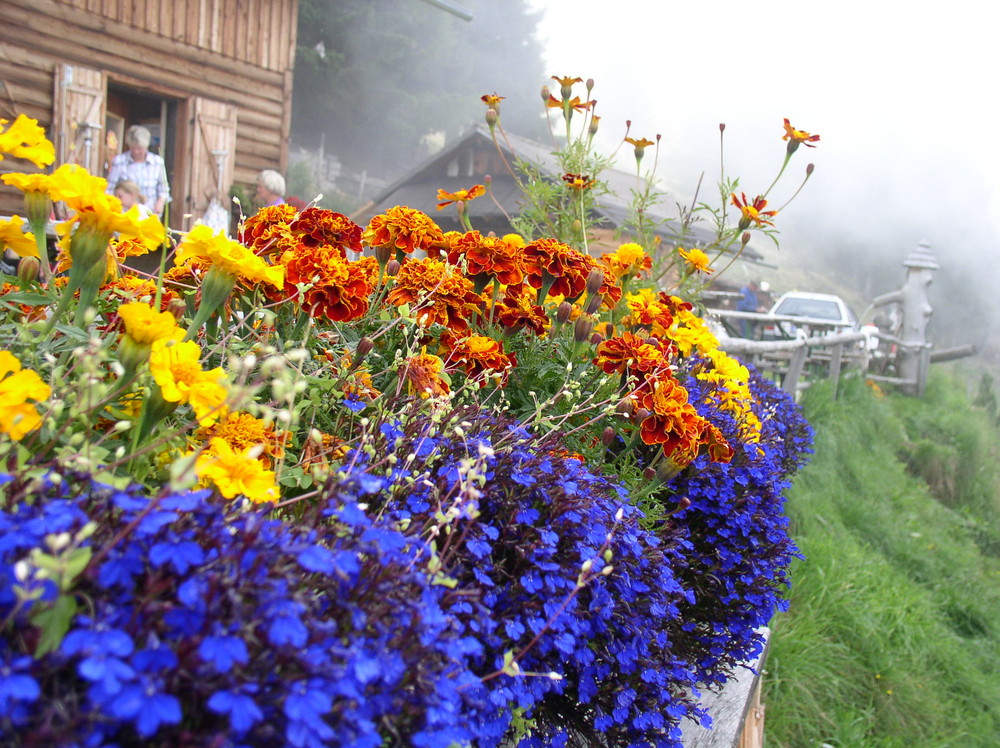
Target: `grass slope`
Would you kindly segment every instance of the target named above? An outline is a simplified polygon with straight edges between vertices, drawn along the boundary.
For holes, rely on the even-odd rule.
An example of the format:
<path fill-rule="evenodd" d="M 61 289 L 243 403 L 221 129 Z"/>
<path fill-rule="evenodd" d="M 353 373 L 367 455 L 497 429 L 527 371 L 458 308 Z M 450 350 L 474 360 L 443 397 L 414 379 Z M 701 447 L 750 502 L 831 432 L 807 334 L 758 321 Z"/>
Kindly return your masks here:
<path fill-rule="evenodd" d="M 951 746 L 992 748 L 1000 744 L 1000 465 L 995 418 L 970 404 L 961 385 L 938 374 L 923 398 L 880 397 L 857 380 L 841 384 L 840 398 L 834 402 L 825 386 L 810 391 L 805 401 L 806 414 L 816 431 L 815 456 L 796 480 L 788 505 L 793 531 L 805 559 L 794 566 L 790 610 L 773 621 L 774 635 L 765 681 L 767 748 L 821 746 L 878 748 Z"/>

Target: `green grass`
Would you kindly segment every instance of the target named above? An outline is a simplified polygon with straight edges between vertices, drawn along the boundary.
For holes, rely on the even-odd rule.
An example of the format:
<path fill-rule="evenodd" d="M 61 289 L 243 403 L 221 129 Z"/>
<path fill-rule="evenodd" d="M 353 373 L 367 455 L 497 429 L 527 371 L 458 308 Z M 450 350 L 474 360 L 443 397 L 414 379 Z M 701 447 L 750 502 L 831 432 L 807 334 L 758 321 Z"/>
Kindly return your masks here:
<path fill-rule="evenodd" d="M 816 431 L 816 455 L 797 478 L 788 500 L 793 532 L 805 559 L 794 566 L 790 610 L 773 621 L 774 636 L 765 679 L 767 748 L 829 745 L 847 748 L 996 747 L 1000 741 L 1000 505 L 1000 448 L 995 420 L 969 403 L 962 384 L 935 375 L 924 398 L 878 397 L 857 380 L 841 383 L 840 397 L 834 402 L 826 386 L 810 390 L 803 405 Z"/>

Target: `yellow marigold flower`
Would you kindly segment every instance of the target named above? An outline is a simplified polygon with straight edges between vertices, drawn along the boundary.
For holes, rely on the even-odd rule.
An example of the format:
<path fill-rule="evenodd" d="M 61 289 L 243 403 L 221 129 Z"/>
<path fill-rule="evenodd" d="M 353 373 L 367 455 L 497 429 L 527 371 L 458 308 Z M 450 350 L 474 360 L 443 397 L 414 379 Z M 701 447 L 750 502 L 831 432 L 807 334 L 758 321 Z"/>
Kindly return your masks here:
<path fill-rule="evenodd" d="M 788 142 L 787 151 L 789 155 L 795 152 L 800 144 L 804 144 L 808 147 L 815 147 L 813 143 L 819 141 L 820 137 L 818 134 L 814 135 L 802 130 L 798 130 L 791 126 L 789 119 L 785 117 L 784 122 L 785 135 L 781 139 Z"/>
<path fill-rule="evenodd" d="M 34 234 L 23 230 L 24 221 L 21 217 L 16 215 L 6 219 L 0 219 L 0 246 L 11 250 L 20 257 L 39 257 L 36 240 Z"/>
<path fill-rule="evenodd" d="M 204 441 L 210 441 L 215 438 L 223 439 L 234 451 L 240 452 L 258 446 L 261 452 L 258 458 L 266 468 L 271 468 L 274 459 L 280 459 L 284 453 L 284 444 L 288 436 L 287 432 L 274 429 L 271 423 L 258 419 L 246 412 L 230 413 L 211 427 L 198 430 L 197 437 Z"/>
<path fill-rule="evenodd" d="M 507 97 L 500 96 L 495 92 L 492 94 L 486 94 L 481 96 L 481 100 L 490 108 L 494 109 L 494 110 L 499 112 L 500 102 Z"/>
<path fill-rule="evenodd" d="M 159 312 L 155 310 L 148 304 L 140 302 L 130 302 L 120 305 L 117 311 L 123 322 L 126 335 L 141 345 L 150 345 L 159 340 L 172 338 L 180 331 L 173 315 L 168 312 Z"/>
<path fill-rule="evenodd" d="M 53 143 L 47 139 L 43 128 L 39 126 L 38 121 L 21 114 L 10 124 L 8 120 L 0 119 L 0 161 L 7 154 L 30 161 L 40 168 L 52 164 L 55 159 L 55 151 Z"/>
<path fill-rule="evenodd" d="M 275 473 L 267 468 L 253 455 L 257 448 L 252 446 L 237 452 L 223 439 L 216 437 L 211 439 L 209 450 L 198 457 L 195 468 L 199 478 L 213 484 L 224 498 L 232 499 L 242 495 L 254 503 L 264 503 L 274 501 L 280 496 L 275 481 Z"/>
<path fill-rule="evenodd" d="M 514 233 L 506 234 L 501 239 L 516 248 L 522 248 L 527 244 L 521 235 Z"/>
<path fill-rule="evenodd" d="M 652 259 L 645 252 L 641 245 L 632 242 L 620 245 L 614 253 L 604 253 L 599 259 L 601 266 L 610 272 L 617 280 L 629 276 L 637 276 L 642 272 L 650 270 L 652 266 Z"/>
<path fill-rule="evenodd" d="M 440 189 L 437 192 L 437 198 L 440 202 L 437 205 L 437 209 L 440 210 L 453 203 L 465 203 L 485 194 L 485 187 L 480 184 L 476 184 L 468 189 L 460 189 L 453 193 Z"/>
<path fill-rule="evenodd" d="M 634 154 L 638 163 L 643 157 L 645 149 L 650 146 L 655 144 L 655 142 L 644 138 L 637 139 L 629 137 L 623 139 L 634 147 Z"/>
<path fill-rule="evenodd" d="M 51 396 L 51 388 L 39 376 L 35 371 L 29 369 L 23 370 L 20 361 L 8 351 L 0 350 L 0 430 L 16 441 L 38 427 L 42 420 L 35 405 L 28 400 L 42 402 Z"/>
<path fill-rule="evenodd" d="M 562 176 L 562 180 L 568 184 L 572 188 L 581 191 L 592 188 L 597 182 L 586 175 L 571 173 L 566 173 Z"/>
<path fill-rule="evenodd" d="M 228 275 L 254 282 L 263 282 L 279 288 L 284 285 L 284 268 L 280 266 L 269 266 L 259 257 L 238 242 L 228 238 L 222 233 L 216 234 L 211 227 L 202 224 L 195 227 L 185 236 L 178 248 L 175 264 L 181 265 L 193 259 L 204 260 Z"/>
<path fill-rule="evenodd" d="M 223 384 L 226 375 L 220 367 L 206 372 L 202 370 L 200 360 L 201 349 L 199 345 L 192 341 L 179 342 L 172 339 L 162 339 L 154 343 L 149 361 L 150 371 L 160 390 L 163 400 L 174 403 L 191 405 L 201 426 L 209 426 L 222 415 L 228 392 Z"/>
<path fill-rule="evenodd" d="M 710 260 L 706 253 L 699 249 L 695 248 L 688 251 L 678 246 L 678 251 L 681 256 L 694 271 L 699 271 L 709 275 L 715 271 L 710 267 Z"/>

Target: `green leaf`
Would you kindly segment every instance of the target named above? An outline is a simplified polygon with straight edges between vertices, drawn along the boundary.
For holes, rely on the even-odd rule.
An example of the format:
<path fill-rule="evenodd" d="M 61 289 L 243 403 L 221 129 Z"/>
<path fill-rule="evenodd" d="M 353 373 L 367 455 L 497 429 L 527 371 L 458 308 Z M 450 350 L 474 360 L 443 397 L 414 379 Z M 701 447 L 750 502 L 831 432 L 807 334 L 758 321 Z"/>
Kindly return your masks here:
<path fill-rule="evenodd" d="M 39 659 L 49 653 L 57 650 L 68 630 L 78 607 L 74 596 L 68 595 L 60 595 L 50 607 L 40 610 L 31 617 L 32 623 L 43 631 L 35 651 L 35 658 Z"/>
<path fill-rule="evenodd" d="M 33 306 L 44 306 L 52 304 L 54 300 L 46 295 L 30 292 L 13 292 L 4 295 L 3 300 L 12 304 L 23 304 Z"/>
<path fill-rule="evenodd" d="M 89 546 L 74 549 L 65 560 L 65 574 L 64 581 L 68 588 L 72 581 L 84 571 L 92 556 L 92 548 Z"/>

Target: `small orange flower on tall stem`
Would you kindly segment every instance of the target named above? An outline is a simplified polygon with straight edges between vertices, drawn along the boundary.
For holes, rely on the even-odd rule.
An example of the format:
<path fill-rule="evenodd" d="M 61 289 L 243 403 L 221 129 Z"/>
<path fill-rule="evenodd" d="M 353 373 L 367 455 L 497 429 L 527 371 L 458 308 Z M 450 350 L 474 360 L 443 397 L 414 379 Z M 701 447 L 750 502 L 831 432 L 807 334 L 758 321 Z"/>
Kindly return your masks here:
<path fill-rule="evenodd" d="M 440 210 L 454 203 L 465 203 L 485 194 L 485 187 L 479 183 L 467 189 L 461 189 L 454 192 L 448 192 L 442 189 L 437 190 L 437 199 L 442 202 L 437 203 L 437 209 Z"/>
<path fill-rule="evenodd" d="M 804 144 L 808 147 L 816 147 L 812 144 L 820 140 L 820 135 L 816 134 L 811 134 L 805 131 L 795 129 L 790 123 L 789 119 L 785 117 L 784 122 L 785 135 L 781 139 L 788 142 L 787 149 L 788 156 L 795 152 L 800 144 Z"/>
<path fill-rule="evenodd" d="M 745 193 L 741 193 L 742 200 L 733 193 L 731 197 L 733 205 L 741 211 L 742 217 L 737 227 L 741 231 L 746 229 L 753 223 L 760 228 L 764 225 L 774 225 L 770 219 L 777 215 L 777 210 L 767 211 L 763 210 L 767 205 L 767 200 L 762 196 L 757 196 L 752 203 L 747 199 Z"/>

